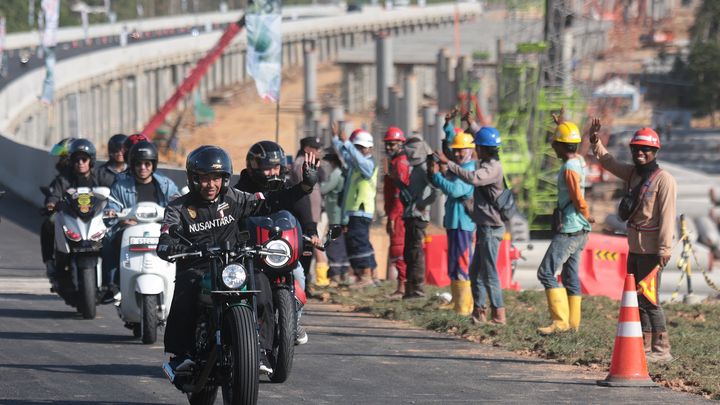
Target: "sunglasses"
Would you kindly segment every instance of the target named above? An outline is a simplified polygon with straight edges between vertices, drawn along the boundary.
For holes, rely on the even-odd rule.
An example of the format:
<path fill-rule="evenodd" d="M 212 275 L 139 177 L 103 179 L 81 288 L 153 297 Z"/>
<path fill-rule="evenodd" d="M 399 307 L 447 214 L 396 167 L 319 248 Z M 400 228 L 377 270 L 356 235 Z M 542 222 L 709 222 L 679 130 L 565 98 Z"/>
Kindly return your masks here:
<path fill-rule="evenodd" d="M 80 157 L 73 158 L 73 163 L 77 164 L 78 163 L 84 163 L 90 160 L 89 157 L 84 156 L 80 156 Z"/>
<path fill-rule="evenodd" d="M 631 146 L 630 148 L 633 153 L 640 151 L 644 153 L 652 152 L 656 152 L 657 150 L 658 149 L 650 146 Z"/>

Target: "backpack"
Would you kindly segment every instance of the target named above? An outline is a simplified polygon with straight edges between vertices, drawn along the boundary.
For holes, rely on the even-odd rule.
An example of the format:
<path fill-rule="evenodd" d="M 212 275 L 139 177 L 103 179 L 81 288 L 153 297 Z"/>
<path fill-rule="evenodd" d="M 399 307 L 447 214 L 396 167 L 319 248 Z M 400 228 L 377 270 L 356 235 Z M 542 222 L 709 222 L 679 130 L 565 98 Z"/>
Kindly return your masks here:
<path fill-rule="evenodd" d="M 508 187 L 505 178 L 503 177 L 504 188 L 495 200 L 490 195 L 489 186 L 482 186 L 481 189 L 484 192 L 486 200 L 488 200 L 493 208 L 499 213 L 503 222 L 507 222 L 514 217 L 520 215 L 520 213 L 516 205 L 513 193 Z"/>

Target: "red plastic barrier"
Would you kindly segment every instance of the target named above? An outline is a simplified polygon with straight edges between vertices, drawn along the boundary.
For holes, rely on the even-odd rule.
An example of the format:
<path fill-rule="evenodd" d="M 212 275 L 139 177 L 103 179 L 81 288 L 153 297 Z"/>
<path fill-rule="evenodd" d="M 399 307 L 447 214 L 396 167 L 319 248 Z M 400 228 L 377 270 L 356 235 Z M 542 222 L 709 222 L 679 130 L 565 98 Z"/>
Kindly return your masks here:
<path fill-rule="evenodd" d="M 427 284 L 443 287 L 450 285 L 450 280 L 448 274 L 447 262 L 448 258 L 448 250 L 447 235 L 444 234 L 440 235 L 428 235 L 425 239 L 424 250 L 426 261 L 426 267 L 425 280 Z"/>
<path fill-rule="evenodd" d="M 428 235 L 425 240 L 424 249 L 426 260 L 426 271 L 425 276 L 427 284 L 443 287 L 449 286 L 451 280 L 449 279 L 447 266 L 448 256 L 448 250 L 447 235 Z M 520 254 L 519 250 L 512 246 L 508 233 L 505 239 L 501 242 L 498 255 L 498 259 L 496 264 L 502 289 L 510 289 L 519 291 L 520 287 L 518 283 L 512 280 L 512 263 L 519 258 Z"/>
<path fill-rule="evenodd" d="M 600 296 L 605 296 L 618 300 L 622 297 L 623 287 L 627 272 L 628 243 L 626 237 L 605 235 L 597 233 L 590 233 L 588 241 L 582 253 L 579 272 L 582 293 L 587 295 Z"/>

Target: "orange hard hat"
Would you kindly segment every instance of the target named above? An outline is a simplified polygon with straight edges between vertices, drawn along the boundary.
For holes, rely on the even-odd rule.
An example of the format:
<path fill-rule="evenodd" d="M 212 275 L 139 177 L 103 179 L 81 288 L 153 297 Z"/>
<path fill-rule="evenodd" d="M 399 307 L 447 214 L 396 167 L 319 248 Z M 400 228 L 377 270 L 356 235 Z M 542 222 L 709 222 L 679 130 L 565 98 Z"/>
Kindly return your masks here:
<path fill-rule="evenodd" d="M 635 132 L 630 142 L 630 145 L 647 146 L 653 147 L 659 149 L 661 146 L 660 139 L 657 133 L 652 128 L 644 127 Z"/>

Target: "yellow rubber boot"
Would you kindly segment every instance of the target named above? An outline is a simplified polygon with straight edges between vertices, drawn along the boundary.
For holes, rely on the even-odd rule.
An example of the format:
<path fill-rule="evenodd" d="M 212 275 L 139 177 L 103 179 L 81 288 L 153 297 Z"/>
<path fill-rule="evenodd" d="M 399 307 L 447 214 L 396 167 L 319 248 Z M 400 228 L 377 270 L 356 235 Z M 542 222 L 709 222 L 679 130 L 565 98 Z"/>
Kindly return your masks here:
<path fill-rule="evenodd" d="M 450 285 L 451 289 L 451 295 L 452 297 L 449 303 L 440 304 L 439 308 L 445 310 L 454 310 L 458 299 L 459 293 L 459 281 L 455 280 L 452 280 Z"/>
<path fill-rule="evenodd" d="M 319 287 L 326 287 L 330 285 L 330 281 L 328 277 L 329 266 L 327 262 L 317 262 L 315 269 L 316 275 L 315 285 Z"/>
<path fill-rule="evenodd" d="M 463 281 L 458 281 L 458 296 L 454 310 L 457 313 L 462 316 L 468 316 L 472 314 L 473 308 L 473 301 L 470 282 L 468 279 Z"/>
<path fill-rule="evenodd" d="M 550 289 L 546 289 L 546 294 L 550 313 L 553 320 L 552 324 L 547 327 L 536 329 L 541 334 L 546 335 L 558 332 L 563 332 L 569 330 L 569 306 L 566 288 L 552 288 Z"/>
<path fill-rule="evenodd" d="M 568 296 L 569 310 L 569 326 L 573 331 L 578 331 L 580 326 L 581 320 L 581 308 L 582 296 L 578 295 Z"/>

